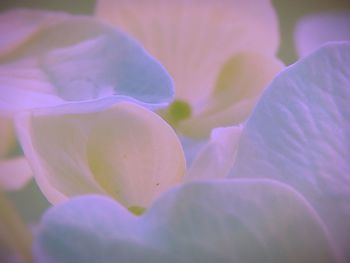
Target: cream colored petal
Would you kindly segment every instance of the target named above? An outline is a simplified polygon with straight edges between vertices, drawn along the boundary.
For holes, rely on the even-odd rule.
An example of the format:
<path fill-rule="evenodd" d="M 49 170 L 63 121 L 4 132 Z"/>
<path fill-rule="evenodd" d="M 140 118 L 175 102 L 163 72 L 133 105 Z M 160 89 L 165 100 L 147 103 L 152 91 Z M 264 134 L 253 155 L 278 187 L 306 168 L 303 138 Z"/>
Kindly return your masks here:
<path fill-rule="evenodd" d="M 248 117 L 264 89 L 274 77 L 283 67 L 282 63 L 277 58 L 270 56 L 266 56 L 258 53 L 250 52 L 248 53 L 241 53 L 234 56 L 225 64 L 221 71 L 216 83 L 215 89 L 209 98 L 196 106 L 194 110 L 192 118 L 184 121 L 179 124 L 178 129 L 185 134 L 194 137 L 204 137 L 209 135 L 211 130 L 216 127 L 236 125 L 242 122 Z"/>
<path fill-rule="evenodd" d="M 27 157 L 33 167 L 38 184 L 51 203 L 56 203 L 71 196 L 90 193 L 98 193 L 111 196 L 127 207 L 137 206 L 146 207 L 162 192 L 181 180 L 185 171 L 185 160 L 181 145 L 175 133 L 168 124 L 153 112 L 129 102 L 121 102 L 112 106 L 110 100 L 102 100 L 98 102 L 72 104 L 53 109 L 40 110 L 24 115 L 17 120 L 20 139 Z"/>
<path fill-rule="evenodd" d="M 15 158 L 6 160 L 0 160 L 0 189 L 8 191 L 9 190 L 17 190 L 25 186 L 32 177 L 32 171 L 26 159 L 22 157 Z"/>
<path fill-rule="evenodd" d="M 204 179 L 223 178 L 227 176 L 234 163 L 235 158 L 238 147 L 239 138 L 242 131 L 242 126 L 232 126 L 234 127 L 222 128 L 217 128 L 212 131 L 210 140 L 200 151 L 193 162 L 187 174 L 185 179 L 189 181 L 199 179 Z"/>
<path fill-rule="evenodd" d="M 221 67 L 229 57 L 244 50 L 254 50 L 265 54 L 274 55 L 277 50 L 279 40 L 276 15 L 270 1 L 260 0 L 219 0 L 213 1 L 191 0 L 170 1 L 162 0 L 98 0 L 96 7 L 96 16 L 119 27 L 138 39 L 146 48 L 152 54 L 163 64 L 174 78 L 176 87 L 176 97 L 189 102 L 193 104 L 206 97 L 212 90 Z"/>
<path fill-rule="evenodd" d="M 3 194 L 0 191 L 0 261 L 5 263 L 9 262 L 24 263 L 33 263 L 31 252 L 31 237 L 29 232 L 26 227 L 21 220 L 19 216 L 15 210 Z"/>

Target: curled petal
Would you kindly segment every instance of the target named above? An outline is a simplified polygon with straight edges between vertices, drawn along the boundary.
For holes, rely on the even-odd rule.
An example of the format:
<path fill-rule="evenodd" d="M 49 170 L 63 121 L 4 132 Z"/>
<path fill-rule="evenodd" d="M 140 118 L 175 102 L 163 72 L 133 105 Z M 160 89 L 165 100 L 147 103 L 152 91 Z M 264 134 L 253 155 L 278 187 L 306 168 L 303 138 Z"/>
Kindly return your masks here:
<path fill-rule="evenodd" d="M 164 262 L 253 262 L 336 262 L 336 258 L 329 242 L 323 226 L 316 214 L 299 194 L 282 184 L 266 180 L 229 180 L 190 183 L 172 190 L 163 196 L 141 217 L 134 216 L 114 202 L 103 197 L 89 196 L 76 198 L 49 210 L 43 218 L 34 247 L 36 262 L 58 262 L 75 263 L 92 261 L 97 262 L 131 262 Z"/>
<path fill-rule="evenodd" d="M 0 44 L 0 110 L 9 114 L 22 110 L 61 104 L 67 101 L 88 100 L 111 96 L 120 96 L 129 97 L 142 103 L 154 105 L 163 105 L 170 101 L 173 95 L 172 81 L 161 65 L 156 61 L 140 46 L 132 39 L 121 32 L 90 17 L 51 12 L 24 10 L 14 10 L 1 15 L 0 20 L 6 21 L 6 26 L 0 27 L 0 34 L 6 37 L 8 29 L 19 33 L 17 37 L 14 33 L 9 33 L 9 39 Z M 9 49 L 5 47 L 10 44 L 14 47 L 7 52 L 1 53 L 1 44 L 4 51 Z"/>
<path fill-rule="evenodd" d="M 244 128 L 241 137 L 235 164 L 231 173 L 231 177 L 255 177 L 272 178 L 290 185 L 302 193 L 321 216 L 337 244 L 336 246 L 343 254 L 345 263 L 350 260 L 349 246 L 350 242 L 350 164 L 349 160 L 350 152 L 350 110 L 349 106 L 350 96 L 350 43 L 337 43 L 325 46 L 314 53 L 291 66 L 280 74 L 265 91 L 253 113 Z"/>
<path fill-rule="evenodd" d="M 232 126 L 234 127 L 222 128 L 217 128 L 213 130 L 210 139 L 197 154 L 188 172 L 187 172 L 186 180 L 205 179 L 219 178 L 223 178 L 227 176 L 229 172 L 233 165 L 235 158 L 238 146 L 240 135 L 242 131 L 242 126 Z"/>
<path fill-rule="evenodd" d="M 110 195 L 127 207 L 139 206 L 146 207 L 163 191 L 180 181 L 185 172 L 185 161 L 181 145 L 175 133 L 168 124 L 157 115 L 142 107 L 129 102 L 122 102 L 116 103 L 111 99 L 105 99 L 99 101 L 73 104 L 69 104 L 64 106 L 33 111 L 32 113 L 24 114 L 17 119 L 17 126 L 21 143 L 26 156 L 33 167 L 37 182 L 45 195 L 53 203 L 57 203 L 69 197 L 82 194 L 95 193 Z"/>

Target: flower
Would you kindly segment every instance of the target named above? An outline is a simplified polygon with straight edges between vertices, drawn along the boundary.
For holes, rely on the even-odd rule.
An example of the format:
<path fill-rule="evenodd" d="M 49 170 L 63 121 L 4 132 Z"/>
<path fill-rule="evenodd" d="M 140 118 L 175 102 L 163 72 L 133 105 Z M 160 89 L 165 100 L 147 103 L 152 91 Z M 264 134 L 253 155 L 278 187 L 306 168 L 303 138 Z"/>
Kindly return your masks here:
<path fill-rule="evenodd" d="M 152 58 L 134 41 L 122 33 L 89 17 L 53 12 L 20 9 L 6 12 L 0 15 L 0 32 L 2 36 L 0 43 L 0 133 L 1 137 L 0 154 L 0 188 L 6 190 L 13 190 L 21 188 L 32 176 L 32 171 L 24 157 L 13 154 L 16 141 L 12 120 L 18 113 L 36 108 L 49 107 L 80 101 L 88 101 L 110 96 L 116 100 L 133 101 L 150 108 L 156 108 L 167 104 L 173 96 L 172 81 L 161 65 Z"/>
<path fill-rule="evenodd" d="M 350 97 L 349 85 L 350 81 L 350 43 L 335 43 L 324 47 L 281 72 L 265 91 L 249 119 L 242 129 L 237 153 L 227 178 L 222 180 L 203 180 L 181 185 L 160 196 L 142 216 L 137 217 L 115 202 L 105 197 L 93 196 L 74 198 L 49 210 L 43 218 L 34 247 L 34 254 L 37 262 L 116 262 L 309 262 L 348 262 L 350 258 L 348 250 L 350 227 L 349 203 L 350 199 L 349 167 L 350 115 L 348 104 Z M 223 145 L 227 139 L 232 142 L 231 134 L 235 134 L 231 128 L 221 143 L 211 145 Z M 227 151 L 227 147 L 207 147 L 205 151 Z M 228 156 L 225 161 L 232 162 L 232 156 Z"/>
<path fill-rule="evenodd" d="M 282 64 L 275 56 L 279 40 L 277 18 L 270 1 L 248 1 L 242 0 L 228 1 L 224 0 L 208 1 L 194 0 L 190 1 L 136 0 L 130 1 L 98 0 L 96 6 L 96 17 L 108 22 L 129 33 L 141 42 L 149 52 L 157 58 L 165 67 L 174 79 L 175 85 L 175 100 L 168 108 L 161 111 L 161 115 L 180 133 L 193 138 L 206 138 L 214 127 L 233 125 L 241 123 L 248 117 L 261 92 L 277 72 L 282 68 Z"/>

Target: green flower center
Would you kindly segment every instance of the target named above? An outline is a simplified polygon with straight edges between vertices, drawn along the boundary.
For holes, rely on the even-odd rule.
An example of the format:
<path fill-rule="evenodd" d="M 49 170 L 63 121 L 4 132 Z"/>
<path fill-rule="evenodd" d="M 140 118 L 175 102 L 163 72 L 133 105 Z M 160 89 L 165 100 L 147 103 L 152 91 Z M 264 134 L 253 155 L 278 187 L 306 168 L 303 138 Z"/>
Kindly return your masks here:
<path fill-rule="evenodd" d="M 169 120 L 170 118 L 171 122 L 176 123 L 182 120 L 183 120 L 187 119 L 191 117 L 192 111 L 190 104 L 189 104 L 185 101 L 180 100 L 176 100 L 171 104 L 170 104 L 168 108 Z"/>
<path fill-rule="evenodd" d="M 142 207 L 136 206 L 132 206 L 128 208 L 129 211 L 135 215 L 140 216 L 146 211 L 146 209 Z"/>

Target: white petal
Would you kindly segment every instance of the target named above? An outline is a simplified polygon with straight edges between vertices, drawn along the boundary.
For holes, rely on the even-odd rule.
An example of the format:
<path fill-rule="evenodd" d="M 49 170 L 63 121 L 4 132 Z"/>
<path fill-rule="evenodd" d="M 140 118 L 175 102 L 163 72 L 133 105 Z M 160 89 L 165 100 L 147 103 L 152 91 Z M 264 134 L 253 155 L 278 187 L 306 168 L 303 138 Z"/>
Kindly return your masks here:
<path fill-rule="evenodd" d="M 139 0 L 97 0 L 96 16 L 128 32 L 142 43 L 148 51 L 162 63 L 174 78 L 176 87 L 176 98 L 181 99 L 193 104 L 208 96 L 214 87 L 216 78 L 222 66 L 232 55 L 245 50 L 252 50 L 273 56 L 277 49 L 279 40 L 278 33 L 277 18 L 270 1 L 240 0 L 229 1 L 223 0 L 210 1 L 192 0 L 188 1 L 182 0 L 178 1 L 152 0 L 147 1 Z"/>
<path fill-rule="evenodd" d="M 93 196 L 77 198 L 49 210 L 44 217 L 34 247 L 36 262 L 63 262 L 68 263 L 91 262 L 153 262 L 195 263 L 230 262 L 335 262 L 336 260 L 324 229 L 316 214 L 300 195 L 284 185 L 266 180 L 229 180 L 225 181 L 191 183 L 173 190 L 160 198 L 148 212 L 139 218 L 133 216 L 117 204 L 104 198 Z"/>
<path fill-rule="evenodd" d="M 71 196 L 90 193 L 97 193 L 110 195 L 127 207 L 136 206 L 146 207 L 163 191 L 180 181 L 184 174 L 185 166 L 185 161 L 181 145 L 175 133 L 168 124 L 157 115 L 146 109 L 129 102 L 122 102 L 112 105 L 113 101 L 107 99 L 96 102 L 73 104 L 49 109 L 37 110 L 30 114 L 25 114 L 18 118 L 17 123 L 20 139 L 26 156 L 33 167 L 37 182 L 48 199 L 53 203 L 61 201 Z"/>
<path fill-rule="evenodd" d="M 339 43 L 326 46 L 288 68 L 277 77 L 265 92 L 247 123 L 242 133 L 235 165 L 231 173 L 232 177 L 255 177 L 272 178 L 287 183 L 303 194 L 324 220 L 340 250 L 346 255 L 345 261 L 349 263 L 350 257 L 349 249 L 350 239 L 350 131 L 350 43 Z"/>
<path fill-rule="evenodd" d="M 242 126 L 232 126 L 234 127 L 222 128 L 217 128 L 212 131 L 211 137 L 209 142 L 200 150 L 192 164 L 186 176 L 186 180 L 205 179 L 219 178 L 223 178 L 227 176 L 229 172 L 233 165 L 238 147 L 239 138 L 242 131 Z"/>
<path fill-rule="evenodd" d="M 298 22 L 295 29 L 294 36 L 296 48 L 298 53 L 300 57 L 304 57 L 324 44 L 331 41 L 350 41 L 350 12 L 325 12 L 306 16 L 301 18 Z"/>

